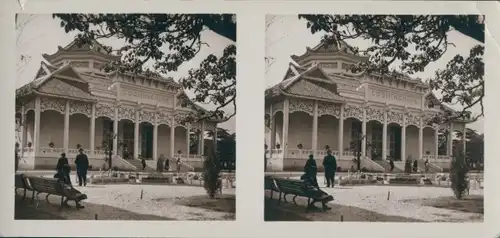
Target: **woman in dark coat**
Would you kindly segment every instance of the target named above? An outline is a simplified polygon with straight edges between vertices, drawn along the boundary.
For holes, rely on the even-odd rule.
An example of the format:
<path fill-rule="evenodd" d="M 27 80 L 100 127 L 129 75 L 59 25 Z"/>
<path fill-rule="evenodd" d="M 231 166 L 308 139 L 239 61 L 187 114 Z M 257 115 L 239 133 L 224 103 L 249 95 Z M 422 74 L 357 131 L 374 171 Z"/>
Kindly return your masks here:
<path fill-rule="evenodd" d="M 313 155 L 309 155 L 309 159 L 306 162 L 304 169 L 305 174 L 310 177 L 311 182 L 313 186 L 318 187 L 319 187 L 317 180 L 317 165 Z"/>

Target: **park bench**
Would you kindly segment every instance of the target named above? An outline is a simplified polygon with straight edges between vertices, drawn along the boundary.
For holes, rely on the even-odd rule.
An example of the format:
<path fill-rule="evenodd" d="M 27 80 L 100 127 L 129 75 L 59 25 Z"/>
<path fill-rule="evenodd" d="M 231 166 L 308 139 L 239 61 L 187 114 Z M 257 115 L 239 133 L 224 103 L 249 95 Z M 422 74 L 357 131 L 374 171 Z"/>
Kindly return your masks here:
<path fill-rule="evenodd" d="M 78 193 L 70 186 L 64 184 L 64 183 L 60 182 L 55 178 L 33 177 L 26 177 L 28 178 L 33 189 L 36 194 L 34 195 L 36 200 L 36 205 L 38 208 L 39 200 L 39 194 L 43 193 L 47 194 L 45 200 L 49 203 L 48 197 L 51 195 L 60 196 L 61 198 L 60 209 L 62 209 L 64 205 L 64 198 L 70 201 L 75 201 L 83 200 L 86 196 L 86 195 Z M 78 205 L 76 209 L 79 209 Z"/>
<path fill-rule="evenodd" d="M 316 202 L 321 202 L 323 206 L 323 210 L 326 210 L 326 203 L 333 200 L 333 197 L 320 189 L 304 182 L 300 180 L 285 179 L 275 178 L 268 178 L 266 185 L 266 189 L 273 191 L 277 191 L 279 194 L 279 198 L 278 202 L 280 202 L 282 198 L 287 203 L 286 196 L 289 195 L 293 195 L 292 201 L 297 205 L 296 201 L 296 197 L 304 197 L 308 198 L 306 209 L 306 213 Z"/>
<path fill-rule="evenodd" d="M 29 179 L 23 174 L 15 174 L 15 191 L 17 195 L 17 189 L 22 189 L 23 191 L 23 199 L 26 199 L 27 190 L 29 190 L 33 191 L 32 195 L 32 199 L 33 201 L 35 192 L 31 186 Z"/>

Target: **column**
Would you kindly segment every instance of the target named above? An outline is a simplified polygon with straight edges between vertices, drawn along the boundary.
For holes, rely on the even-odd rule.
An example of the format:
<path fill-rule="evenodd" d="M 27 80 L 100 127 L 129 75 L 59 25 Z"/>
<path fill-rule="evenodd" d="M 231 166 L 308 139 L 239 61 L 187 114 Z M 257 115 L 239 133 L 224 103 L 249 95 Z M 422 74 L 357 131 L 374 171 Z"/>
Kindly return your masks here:
<path fill-rule="evenodd" d="M 158 159 L 158 126 L 156 122 L 154 122 L 153 127 L 153 159 L 156 160 Z"/>
<path fill-rule="evenodd" d="M 453 135 L 454 131 L 453 124 L 452 122 L 449 122 L 449 130 L 447 144 L 447 155 L 449 156 L 453 156 Z"/>
<path fill-rule="evenodd" d="M 90 133 L 89 149 L 91 154 L 94 154 L 95 146 L 95 109 L 95 103 L 92 104 L 92 105 L 90 121 Z"/>
<path fill-rule="evenodd" d="M 23 105 L 21 108 L 21 114 L 20 129 L 21 139 L 19 147 L 20 147 L 20 156 L 23 157 L 24 153 L 24 149 L 26 146 L 27 134 L 27 130 L 26 125 L 27 127 L 26 119 L 26 115 L 25 108 Z"/>
<path fill-rule="evenodd" d="M 190 124 L 187 124 L 186 127 L 186 141 L 187 145 L 186 152 L 187 157 L 189 157 L 190 153 L 190 131 L 191 127 L 190 129 Z"/>
<path fill-rule="evenodd" d="M 340 107 L 340 117 L 338 125 L 338 147 L 339 157 L 343 155 L 343 143 L 344 125 L 344 107 L 343 103 Z"/>
<path fill-rule="evenodd" d="M 175 121 L 173 117 L 172 117 L 171 121 L 170 130 L 170 157 L 173 159 L 175 156 L 175 125 Z"/>
<path fill-rule="evenodd" d="M 200 143 L 200 148 L 199 152 L 203 157 L 204 153 L 204 143 L 205 127 L 205 122 L 203 119 L 201 122 Z"/>
<path fill-rule="evenodd" d="M 466 125 L 464 122 L 463 129 L 463 133 L 462 131 L 463 137 L 463 152 L 466 157 L 466 135 L 467 131 L 466 129 Z"/>
<path fill-rule="evenodd" d="M 366 109 L 367 108 L 363 107 L 363 111 L 362 126 L 362 135 L 361 135 L 363 139 L 362 139 L 361 143 L 361 147 L 362 157 L 366 156 Z"/>
<path fill-rule="evenodd" d="M 34 126 L 33 146 L 36 156 L 36 153 L 38 153 L 40 146 L 40 116 L 41 112 L 40 99 L 38 96 L 35 100 L 35 107 Z"/>
<path fill-rule="evenodd" d="M 403 123 L 401 133 L 401 159 L 402 161 L 406 161 L 406 113 L 403 113 Z"/>
<path fill-rule="evenodd" d="M 313 113 L 313 117 L 312 136 L 312 146 L 313 154 L 316 155 L 317 147 L 318 129 L 318 101 L 315 100 L 314 103 Z"/>
<path fill-rule="evenodd" d="M 418 140 L 419 138 L 418 151 L 418 158 L 416 159 L 422 159 L 423 155 L 423 130 L 424 126 L 423 123 L 423 119 L 421 116 L 420 118 L 419 135 Z"/>
<path fill-rule="evenodd" d="M 113 155 L 117 156 L 118 146 L 118 124 L 119 120 L 118 113 L 118 106 L 115 106 L 114 113 L 113 128 L 113 132 L 111 136 L 113 136 Z"/>
<path fill-rule="evenodd" d="M 289 102 L 288 98 L 284 100 L 283 111 L 283 122 L 282 139 L 282 143 L 281 147 L 285 157 L 286 153 L 288 144 L 288 136 L 289 118 Z"/>
<path fill-rule="evenodd" d="M 139 115 L 140 111 L 138 110 L 136 110 L 135 115 L 134 132 L 134 151 L 133 155 L 135 159 L 139 158 L 139 125 L 140 127 Z"/>
<path fill-rule="evenodd" d="M 269 149 L 273 149 L 275 148 L 276 140 L 276 127 L 274 115 L 273 107 L 274 106 L 270 105 L 270 123 L 271 131 L 270 140 L 270 144 L 268 147 Z"/>
<path fill-rule="evenodd" d="M 439 127 L 434 127 L 435 131 L 434 132 L 435 148 L 435 159 L 437 159 L 439 154 Z"/>
<path fill-rule="evenodd" d="M 64 151 L 67 155 L 69 151 L 69 112 L 70 103 L 69 105 L 69 100 L 66 100 L 65 110 L 64 119 L 64 126 L 63 141 L 63 145 Z"/>
<path fill-rule="evenodd" d="M 387 159 L 387 136 L 388 132 L 387 131 L 388 127 L 387 122 L 387 111 L 388 110 L 384 109 L 384 119 L 383 123 L 382 140 L 382 159 L 385 160 Z"/>

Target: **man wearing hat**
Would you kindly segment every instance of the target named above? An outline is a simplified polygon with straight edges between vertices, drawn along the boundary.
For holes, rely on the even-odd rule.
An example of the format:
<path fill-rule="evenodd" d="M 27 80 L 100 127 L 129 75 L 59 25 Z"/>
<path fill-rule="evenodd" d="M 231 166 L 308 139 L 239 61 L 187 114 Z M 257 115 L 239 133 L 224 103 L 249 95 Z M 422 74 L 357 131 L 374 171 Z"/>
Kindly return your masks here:
<path fill-rule="evenodd" d="M 89 167 L 89 163 L 88 158 L 84 152 L 83 148 L 81 148 L 79 149 L 79 153 L 76 157 L 75 162 L 77 170 L 77 174 L 79 182 L 79 186 L 82 186 L 82 182 L 84 187 L 85 185 L 86 187 L 87 172 Z"/>
<path fill-rule="evenodd" d="M 57 172 L 55 176 L 54 177 L 61 179 L 65 183 L 71 185 L 71 180 L 69 175 L 70 173 L 70 168 L 68 160 L 65 153 L 62 153 L 60 159 L 59 157 L 58 162 L 56 166 L 56 170 Z"/>

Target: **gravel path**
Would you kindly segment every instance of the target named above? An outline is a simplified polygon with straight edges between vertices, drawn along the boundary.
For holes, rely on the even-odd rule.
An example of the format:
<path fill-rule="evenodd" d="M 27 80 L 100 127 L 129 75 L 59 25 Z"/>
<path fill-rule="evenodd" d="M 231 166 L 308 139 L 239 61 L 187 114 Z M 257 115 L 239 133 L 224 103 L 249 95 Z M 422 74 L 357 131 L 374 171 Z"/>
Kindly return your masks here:
<path fill-rule="evenodd" d="M 225 220 L 233 214 L 206 209 L 179 205 L 175 203 L 176 200 L 192 196 L 207 195 L 203 187 L 186 186 L 150 185 L 89 185 L 86 187 L 80 187 L 76 186 L 76 188 L 87 194 L 88 198 L 85 202 L 96 204 L 107 205 L 127 210 L 135 213 L 162 216 L 173 218 L 180 220 Z M 235 189 L 224 189 L 223 194 L 234 194 Z M 143 196 L 141 200 L 141 188 L 143 191 Z"/>
<path fill-rule="evenodd" d="M 322 188 L 328 193 L 333 195 L 335 199 L 332 203 L 348 206 L 353 206 L 388 215 L 396 216 L 400 216 L 417 219 L 430 222 L 448 220 L 457 222 L 474 220 L 479 221 L 483 221 L 483 214 L 460 212 L 453 210 L 443 209 L 427 206 L 423 206 L 417 203 L 406 201 L 412 199 L 426 199 L 453 196 L 451 188 L 427 187 L 382 186 L 359 186 L 351 187 L 343 186 L 334 188 Z M 483 195 L 482 190 L 471 190 L 470 195 Z M 391 199 L 387 200 L 389 190 Z"/>

